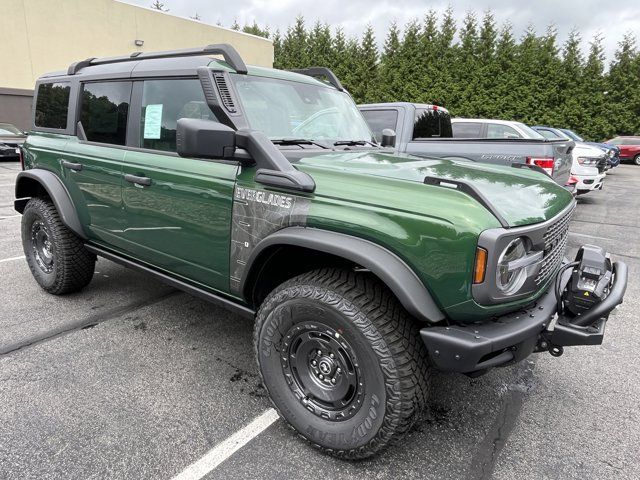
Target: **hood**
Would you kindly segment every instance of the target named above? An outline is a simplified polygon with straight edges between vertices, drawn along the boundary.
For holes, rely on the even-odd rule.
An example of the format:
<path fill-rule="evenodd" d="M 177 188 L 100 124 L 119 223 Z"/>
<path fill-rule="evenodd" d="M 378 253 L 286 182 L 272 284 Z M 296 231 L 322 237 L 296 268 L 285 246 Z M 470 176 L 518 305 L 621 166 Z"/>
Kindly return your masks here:
<path fill-rule="evenodd" d="M 574 159 L 581 156 L 596 157 L 601 157 L 605 155 L 602 149 L 595 146 L 589 145 L 584 143 L 580 143 L 576 142 L 576 146 L 574 148 L 572 152 Z"/>
<path fill-rule="evenodd" d="M 354 193 L 348 190 L 361 189 L 368 184 L 362 177 L 371 177 L 393 179 L 393 188 L 398 189 L 396 199 L 403 195 L 402 182 L 411 182 L 411 187 L 424 190 L 424 202 L 419 211 L 438 212 L 439 205 L 429 202 L 431 193 L 432 198 L 441 198 L 438 193 L 450 187 L 428 185 L 424 183 L 426 176 L 465 182 L 475 187 L 497 212 L 512 226 L 527 225 L 544 221 L 555 216 L 573 201 L 572 195 L 545 175 L 531 170 L 465 161 L 417 157 L 409 155 L 367 151 L 369 152 L 345 152 L 319 155 L 301 159 L 295 166 L 315 177 L 319 175 L 317 194 L 323 195 L 323 185 L 332 190 L 331 195 L 338 193 L 345 199 Z M 449 201 L 464 196 L 467 201 L 469 195 L 453 190 Z M 371 188 L 379 188 L 379 182 L 371 182 Z M 397 205 L 383 205 L 393 208 Z"/>

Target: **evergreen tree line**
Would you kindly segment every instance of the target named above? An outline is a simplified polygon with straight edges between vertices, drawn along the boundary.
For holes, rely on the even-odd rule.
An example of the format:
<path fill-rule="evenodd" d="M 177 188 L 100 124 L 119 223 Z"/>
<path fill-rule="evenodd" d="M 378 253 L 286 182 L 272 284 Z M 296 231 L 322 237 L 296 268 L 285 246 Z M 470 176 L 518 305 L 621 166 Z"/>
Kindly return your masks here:
<path fill-rule="evenodd" d="M 360 38 L 347 37 L 341 28 L 333 30 L 329 25 L 318 22 L 309 28 L 301 16 L 283 33 L 261 28 L 255 23 L 241 28 L 236 21 L 232 28 L 274 39 L 275 67 L 285 69 L 324 66 L 331 68 L 358 103 L 405 101 L 436 104 L 448 108 L 453 116 L 505 119 L 572 129 L 589 139 L 600 140 L 617 135 L 640 134 L 640 57 L 633 34 L 627 33 L 622 37 L 609 68 L 605 68 L 602 33 L 589 40 L 587 56 L 582 53 L 583 40 L 579 31 L 573 30 L 561 46 L 558 41 L 556 29 L 551 25 L 542 36 L 530 26 L 519 39 L 508 22 L 499 27 L 491 10 L 480 17 L 472 11 L 468 12 L 459 26 L 450 7 L 440 18 L 435 11 L 429 10 L 422 20 L 412 20 L 401 29 L 396 23 L 391 23 L 381 52 L 379 51 L 372 27 L 368 26 Z"/>

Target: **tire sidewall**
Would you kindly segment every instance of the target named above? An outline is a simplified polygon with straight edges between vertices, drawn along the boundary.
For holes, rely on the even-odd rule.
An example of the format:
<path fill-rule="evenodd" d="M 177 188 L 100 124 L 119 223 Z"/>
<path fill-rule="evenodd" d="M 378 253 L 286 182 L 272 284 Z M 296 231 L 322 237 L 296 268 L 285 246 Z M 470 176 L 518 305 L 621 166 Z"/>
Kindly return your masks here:
<path fill-rule="evenodd" d="M 385 414 L 389 397 L 399 397 L 399 380 L 391 357 L 384 342 L 364 314 L 346 300 L 337 296 L 331 304 L 318 299 L 317 289 L 314 289 L 314 298 L 300 294 L 305 286 L 291 286 L 275 294 L 275 298 L 267 300 L 258 315 L 258 321 L 263 319 L 257 339 L 257 358 L 265 386 L 275 406 L 294 428 L 314 444 L 336 451 L 357 449 L 366 445 L 378 436 L 385 421 Z M 331 421 L 323 419 L 306 409 L 293 393 L 283 373 L 279 351 L 284 335 L 296 323 L 303 324 L 315 314 L 319 322 L 337 330 L 342 330 L 342 335 L 352 348 L 360 365 L 361 379 L 365 385 L 361 408 L 352 417 L 342 421 Z M 387 414 L 386 421 L 393 423 L 393 419 Z M 377 339 L 374 346 L 370 340 L 372 336 Z M 374 349 L 383 353 L 384 360 Z M 362 332 L 367 331 L 369 338 Z"/>
<path fill-rule="evenodd" d="M 44 213 L 40 202 L 34 204 L 30 201 L 23 213 L 22 222 L 22 241 L 24 254 L 30 269 L 37 282 L 45 289 L 53 287 L 57 281 L 59 252 L 53 225 Z M 31 236 L 31 231 L 33 223 L 40 220 L 47 228 L 52 246 L 53 262 L 53 267 L 50 273 L 45 272 L 41 269 L 36 260 L 33 248 L 33 242 Z"/>
<path fill-rule="evenodd" d="M 636 155 L 633 160 L 634 164 L 640 166 L 640 155 Z"/>

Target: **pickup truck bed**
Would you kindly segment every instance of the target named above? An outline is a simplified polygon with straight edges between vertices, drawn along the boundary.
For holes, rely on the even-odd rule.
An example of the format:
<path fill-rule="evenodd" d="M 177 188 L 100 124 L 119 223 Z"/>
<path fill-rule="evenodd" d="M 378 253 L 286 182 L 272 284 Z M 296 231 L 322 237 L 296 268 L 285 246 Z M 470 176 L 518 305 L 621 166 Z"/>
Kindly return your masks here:
<path fill-rule="evenodd" d="M 429 105 L 399 102 L 361 105 L 357 106 L 378 138 L 383 128 L 393 129 L 396 133 L 395 151 L 426 157 L 451 158 L 463 158 L 470 161 L 506 165 L 531 163 L 529 159 L 554 159 L 554 167 L 551 175 L 557 183 L 564 186 L 569 179 L 572 162 L 571 152 L 576 144 L 570 140 L 523 139 L 451 138 L 451 121 L 448 111 Z"/>

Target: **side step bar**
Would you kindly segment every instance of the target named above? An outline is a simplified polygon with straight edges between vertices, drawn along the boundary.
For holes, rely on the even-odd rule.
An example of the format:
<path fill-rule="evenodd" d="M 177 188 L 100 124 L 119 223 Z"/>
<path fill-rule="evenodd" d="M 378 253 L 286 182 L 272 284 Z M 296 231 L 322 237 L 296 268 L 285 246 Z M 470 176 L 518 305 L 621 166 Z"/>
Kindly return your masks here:
<path fill-rule="evenodd" d="M 193 285 L 147 266 L 101 248 L 93 245 L 85 244 L 85 248 L 89 251 L 97 255 L 129 268 L 143 272 L 152 276 L 164 283 L 173 287 L 234 312 L 244 317 L 253 319 L 255 315 L 255 311 L 248 307 L 237 303 L 232 300 L 197 286 Z"/>

